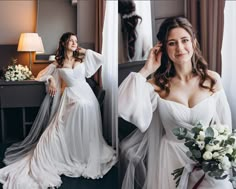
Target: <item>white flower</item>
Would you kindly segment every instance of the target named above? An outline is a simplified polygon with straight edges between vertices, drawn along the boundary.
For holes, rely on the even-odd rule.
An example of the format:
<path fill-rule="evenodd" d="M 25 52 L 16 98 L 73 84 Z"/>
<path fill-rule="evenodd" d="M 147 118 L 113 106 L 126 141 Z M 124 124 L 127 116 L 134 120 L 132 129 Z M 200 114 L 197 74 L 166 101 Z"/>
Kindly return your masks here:
<path fill-rule="evenodd" d="M 205 142 L 203 141 L 198 141 L 196 142 L 200 150 L 204 149 L 205 145 Z"/>
<path fill-rule="evenodd" d="M 198 137 L 197 135 L 197 140 L 204 141 L 205 137 L 205 132 L 204 131 L 200 131 Z"/>
<path fill-rule="evenodd" d="M 7 71 L 5 73 L 5 77 L 6 81 L 19 81 L 27 79 L 30 79 L 31 75 L 32 77 L 32 72 L 29 70 L 27 66 L 23 66 L 19 64 L 18 65 L 8 66 Z"/>
<path fill-rule="evenodd" d="M 226 156 L 225 156 L 220 160 L 222 169 L 226 171 L 230 169 L 231 165 L 231 164 L 228 157 Z"/>
<path fill-rule="evenodd" d="M 222 134 L 227 135 L 231 134 L 231 132 L 227 125 L 225 125 L 224 129 L 224 133 Z"/>
<path fill-rule="evenodd" d="M 211 160 L 213 155 L 210 151 L 206 151 L 203 155 L 203 159 L 206 160 Z"/>
<path fill-rule="evenodd" d="M 226 147 L 226 153 L 231 155 L 233 153 L 233 149 L 232 146 L 228 145 Z"/>
<path fill-rule="evenodd" d="M 223 140 L 227 140 L 227 136 L 223 135 L 218 135 L 215 139 L 215 141 L 219 141 L 219 143 L 223 141 Z"/>
<path fill-rule="evenodd" d="M 219 152 L 214 152 L 213 155 L 213 159 L 220 159 L 220 157 L 222 157 Z"/>
<path fill-rule="evenodd" d="M 220 134 L 224 133 L 225 129 L 225 127 L 228 127 L 222 124 L 218 124 L 220 123 L 212 125 L 212 127 L 216 129 Z"/>
<path fill-rule="evenodd" d="M 214 132 L 214 138 L 218 136 L 219 134 L 220 133 L 216 130 L 218 129 L 212 128 Z"/>
<path fill-rule="evenodd" d="M 214 145 L 211 145 L 207 144 L 206 147 L 205 147 L 207 151 L 212 152 L 214 149 Z"/>

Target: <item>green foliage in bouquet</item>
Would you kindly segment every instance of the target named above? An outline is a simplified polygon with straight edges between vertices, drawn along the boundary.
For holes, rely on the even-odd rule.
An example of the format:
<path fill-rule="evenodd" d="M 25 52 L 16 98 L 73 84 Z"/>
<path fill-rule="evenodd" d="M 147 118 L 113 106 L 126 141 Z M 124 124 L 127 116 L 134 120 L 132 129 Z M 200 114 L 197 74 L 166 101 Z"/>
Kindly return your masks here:
<path fill-rule="evenodd" d="M 185 140 L 184 144 L 188 149 L 186 155 L 196 163 L 194 168 L 201 169 L 210 176 L 216 179 L 224 179 L 228 176 L 227 171 L 236 165 L 236 136 L 234 136 L 228 128 L 230 128 L 226 125 L 218 124 L 212 124 L 206 125 L 199 121 L 191 130 L 184 128 L 173 128 L 173 134 L 180 140 Z M 184 167 L 175 170 L 172 174 L 174 176 L 174 180 L 176 180 L 176 187 L 178 186 Z M 236 182 L 235 178 L 231 178 L 231 182 Z"/>

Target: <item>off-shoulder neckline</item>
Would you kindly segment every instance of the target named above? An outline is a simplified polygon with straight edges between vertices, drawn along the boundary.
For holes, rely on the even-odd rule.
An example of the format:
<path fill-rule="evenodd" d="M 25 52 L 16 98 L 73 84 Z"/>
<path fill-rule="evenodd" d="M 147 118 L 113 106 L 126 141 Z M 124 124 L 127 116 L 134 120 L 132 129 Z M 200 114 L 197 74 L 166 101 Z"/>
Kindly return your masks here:
<path fill-rule="evenodd" d="M 74 70 L 81 65 L 85 63 L 83 62 L 77 64 L 72 68 L 67 67 L 57 68 L 60 69 L 65 69 Z"/>
<path fill-rule="evenodd" d="M 176 105 L 182 106 L 186 108 L 191 110 L 194 109 L 206 101 L 214 97 L 223 91 L 223 88 L 206 97 L 202 99 L 197 103 L 191 107 L 185 105 L 179 102 L 171 100 L 165 99 L 160 97 L 158 93 L 157 94 L 162 101 L 169 103 L 178 104 Z"/>

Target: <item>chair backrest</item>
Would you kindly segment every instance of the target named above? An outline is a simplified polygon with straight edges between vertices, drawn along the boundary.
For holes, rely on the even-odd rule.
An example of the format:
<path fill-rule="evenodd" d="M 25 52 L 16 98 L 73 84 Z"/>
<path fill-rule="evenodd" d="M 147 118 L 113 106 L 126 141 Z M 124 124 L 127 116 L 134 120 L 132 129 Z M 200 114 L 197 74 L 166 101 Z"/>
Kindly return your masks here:
<path fill-rule="evenodd" d="M 105 90 L 101 88 L 95 80 L 91 78 L 87 78 L 86 80 L 88 84 L 89 84 L 93 91 L 95 95 L 96 96 L 99 103 L 101 109 L 102 109 L 104 101 L 105 95 Z"/>

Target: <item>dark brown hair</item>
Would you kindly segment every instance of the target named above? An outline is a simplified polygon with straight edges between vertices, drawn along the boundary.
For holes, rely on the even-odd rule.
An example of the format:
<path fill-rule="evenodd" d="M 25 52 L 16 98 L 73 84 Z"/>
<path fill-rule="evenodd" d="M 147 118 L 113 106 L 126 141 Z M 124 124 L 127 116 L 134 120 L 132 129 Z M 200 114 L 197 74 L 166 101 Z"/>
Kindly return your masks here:
<path fill-rule="evenodd" d="M 77 35 L 71 32 L 67 32 L 63 34 L 60 39 L 58 48 L 56 52 L 56 56 L 55 58 L 59 66 L 57 67 L 63 67 L 63 62 L 65 58 L 65 50 L 66 46 L 68 43 L 71 36 L 75 36 Z M 74 57 L 76 61 L 78 61 L 82 62 L 82 59 L 80 57 L 79 50 L 78 52 L 77 50 L 73 52 L 73 57 Z"/>
<path fill-rule="evenodd" d="M 158 40 L 162 43 L 162 52 L 163 52 L 161 60 L 161 66 L 158 68 L 154 74 L 155 84 L 160 87 L 160 89 L 165 91 L 167 95 L 169 94 L 170 90 L 170 79 L 176 75 L 175 67 L 174 67 L 173 63 L 168 56 L 166 49 L 166 46 L 169 33 L 172 29 L 177 28 L 182 28 L 186 30 L 189 34 L 191 36 L 192 42 L 193 43 L 194 53 L 191 60 L 193 71 L 192 69 L 193 74 L 198 75 L 200 78 L 199 86 L 203 88 L 210 89 L 208 90 L 213 91 L 213 86 L 215 85 L 216 81 L 207 73 L 208 67 L 208 65 L 206 61 L 203 57 L 199 47 L 199 43 L 197 41 L 196 36 L 193 30 L 192 26 L 186 18 L 182 17 L 170 17 L 172 18 L 168 18 L 161 24 L 160 29 L 157 35 Z M 211 81 L 210 82 L 210 87 L 203 84 L 207 80 Z"/>
<path fill-rule="evenodd" d="M 142 18 L 138 15 L 135 13 L 136 7 L 134 2 L 132 1 L 134 0 L 118 0 L 118 12 L 121 16 L 122 18 L 121 23 L 122 21 L 122 31 L 123 35 L 127 35 L 128 50 L 128 54 L 131 59 L 134 57 L 135 51 L 135 42 L 137 38 L 137 34 L 135 29 L 137 25 L 139 20 L 142 20 Z M 124 17 L 128 15 L 130 16 L 126 17 Z"/>

